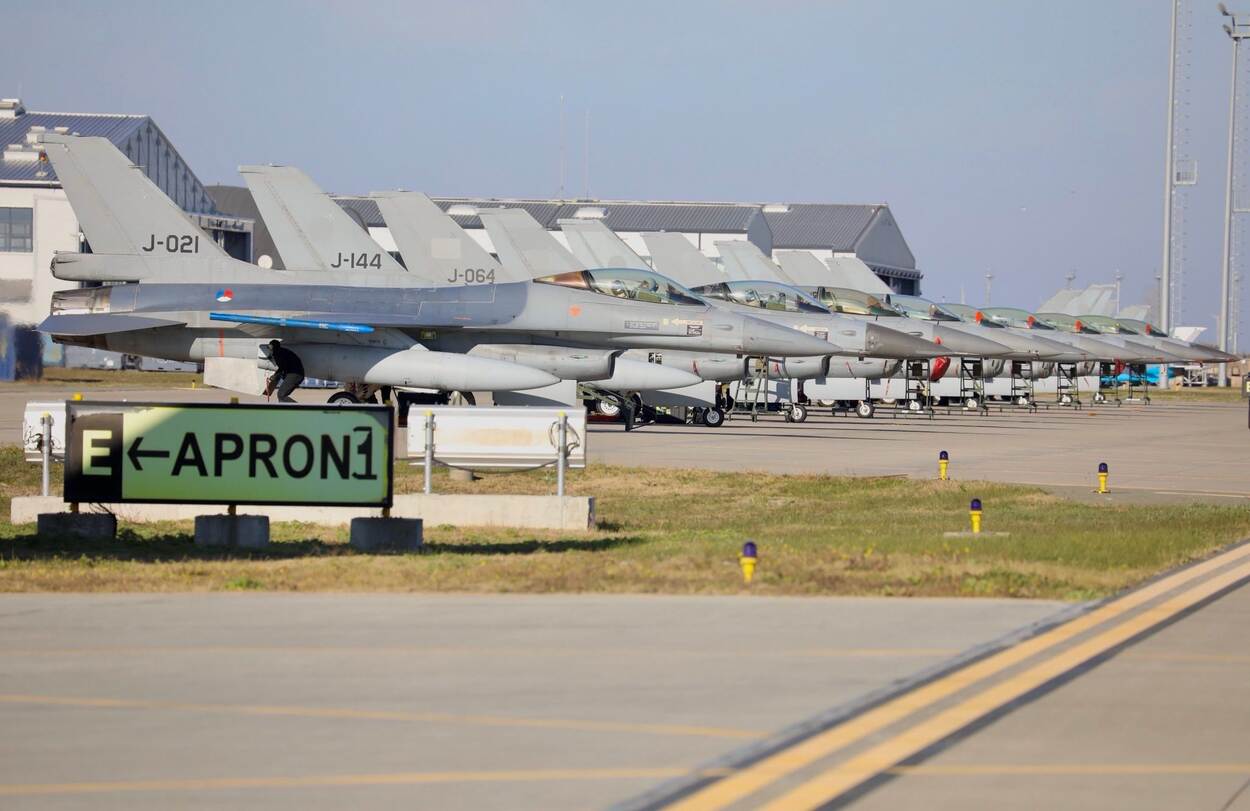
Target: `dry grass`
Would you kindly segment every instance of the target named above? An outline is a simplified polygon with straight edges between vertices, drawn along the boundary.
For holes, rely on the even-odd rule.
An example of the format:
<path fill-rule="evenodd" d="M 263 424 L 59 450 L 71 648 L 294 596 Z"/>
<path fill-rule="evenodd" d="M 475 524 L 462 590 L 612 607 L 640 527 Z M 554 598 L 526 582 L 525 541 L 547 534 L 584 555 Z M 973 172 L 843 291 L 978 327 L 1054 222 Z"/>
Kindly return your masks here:
<path fill-rule="evenodd" d="M 640 469 L 600 466 L 570 474 L 570 494 L 595 494 L 601 525 L 595 532 L 571 533 L 427 526 L 425 554 L 384 556 L 357 554 L 346 543 L 346 531 L 295 524 L 274 525 L 271 549 L 257 555 L 203 550 L 193 546 L 188 523 L 124 527 L 115 542 L 105 545 L 37 540 L 31 526 L 15 527 L 0 520 L 0 591 L 176 591 L 233 589 L 379 591 L 736 593 L 743 590 L 736 554 L 748 537 L 759 544 L 761 559 L 751 591 L 766 594 L 843 594 L 1009 596 L 1084 599 L 1105 595 L 1250 534 L 1250 510 L 1219 506 L 1095 506 L 1072 503 L 1030 487 L 977 483 Z M 458 483 L 438 475 L 435 489 L 442 492 L 553 493 L 555 474 L 545 471 Z M 0 450 L 0 509 L 6 517 L 11 495 L 36 492 L 39 471 L 11 448 Z M 968 500 L 975 495 L 984 501 L 986 529 L 1011 532 L 1008 538 L 944 539 L 942 532 L 966 527 Z M 401 466 L 397 490 L 411 491 L 420 487 L 420 469 Z"/>

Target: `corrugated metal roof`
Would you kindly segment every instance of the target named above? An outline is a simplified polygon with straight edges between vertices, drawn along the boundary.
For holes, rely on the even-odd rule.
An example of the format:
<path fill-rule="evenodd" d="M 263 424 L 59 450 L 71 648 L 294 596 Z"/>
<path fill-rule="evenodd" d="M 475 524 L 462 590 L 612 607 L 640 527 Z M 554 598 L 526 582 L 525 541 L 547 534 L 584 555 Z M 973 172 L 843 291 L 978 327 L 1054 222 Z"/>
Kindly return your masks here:
<path fill-rule="evenodd" d="M 0 149 L 12 144 L 25 144 L 27 134 L 33 126 L 41 126 L 51 132 L 57 127 L 66 127 L 70 134 L 106 137 L 119 147 L 143 125 L 150 121 L 150 117 L 138 115 L 28 112 L 12 119 L 0 119 Z M 50 163 L 42 163 L 36 160 L 5 160 L 0 157 L 0 181 L 52 183 L 57 180 Z"/>
<path fill-rule="evenodd" d="M 746 233 L 754 219 L 761 216 L 759 206 L 743 204 L 660 202 L 596 201 L 592 203 L 573 203 L 562 205 L 555 219 L 572 218 L 584 207 L 602 208 L 604 212 L 603 222 L 614 231 L 670 231 L 692 233 Z M 553 221 L 549 227 L 554 227 L 558 224 Z"/>
<path fill-rule="evenodd" d="M 788 205 L 789 210 L 782 212 L 765 210 L 763 214 L 772 232 L 774 249 L 828 249 L 837 252 L 850 252 L 873 218 L 885 206 L 879 205 L 862 205 L 798 203 Z"/>
<path fill-rule="evenodd" d="M 439 198 L 432 198 L 445 212 L 457 205 L 478 208 L 520 208 L 525 210 L 546 228 L 557 229 L 559 219 L 574 217 L 579 210 L 588 207 L 600 208 L 604 210 L 603 222 L 615 231 L 670 231 L 716 233 L 746 233 L 757 216 L 761 216 L 759 206 L 747 204 L 611 201 L 572 201 L 488 198 Z M 370 227 L 381 227 L 385 224 L 375 203 L 367 198 L 343 196 L 336 198 L 341 206 L 358 212 Z M 466 228 L 481 228 L 480 219 L 475 216 L 452 215 L 457 223 Z"/>

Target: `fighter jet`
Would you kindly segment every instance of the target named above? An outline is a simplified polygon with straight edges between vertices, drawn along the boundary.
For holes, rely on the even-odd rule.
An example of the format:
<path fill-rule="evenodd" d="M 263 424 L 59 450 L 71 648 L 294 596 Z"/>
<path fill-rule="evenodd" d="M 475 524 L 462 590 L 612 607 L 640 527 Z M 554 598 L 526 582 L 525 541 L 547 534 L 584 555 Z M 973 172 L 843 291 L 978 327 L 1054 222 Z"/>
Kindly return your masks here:
<path fill-rule="evenodd" d="M 451 391 L 537 388 L 557 382 L 553 373 L 501 360 L 463 354 L 479 343 L 546 343 L 553 357 L 553 372 L 574 361 L 568 350 L 583 348 L 672 348 L 750 354 L 810 355 L 824 350 L 825 342 L 784 327 L 712 308 L 692 293 L 666 280 L 650 301 L 624 301 L 611 296 L 613 279 L 587 273 L 570 279 L 449 287 L 415 287 L 409 274 L 358 266 L 349 273 L 329 274 L 322 270 L 267 270 L 229 257 L 107 139 L 43 134 L 43 154 L 52 162 L 93 252 L 56 254 L 51 270 L 58 279 L 117 284 L 55 293 L 51 314 L 40 327 L 59 341 L 167 359 L 199 361 L 215 356 L 258 360 L 258 345 L 277 337 L 300 357 L 309 376 L 382 385 L 420 387 Z"/>
<path fill-rule="evenodd" d="M 1138 335 L 1164 350 L 1176 355 L 1187 358 L 1194 362 L 1230 362 L 1241 360 L 1238 356 L 1222 351 L 1213 346 L 1179 340 L 1144 320 L 1116 316 L 1116 321 L 1130 329 Z"/>
<path fill-rule="evenodd" d="M 1006 357 L 1008 348 L 984 336 L 973 335 L 946 322 L 910 319 L 876 295 L 848 289 L 828 286 L 829 270 L 818 271 L 805 262 L 799 267 L 792 254 L 787 258 L 795 275 L 788 275 L 749 241 L 717 241 L 717 245 L 730 277 L 746 277 L 792 283 L 835 313 L 856 316 L 858 321 L 869 318 L 881 325 L 940 345 L 945 355 L 985 358 Z M 885 285 L 869 271 L 878 284 Z"/>
<path fill-rule="evenodd" d="M 1081 315 L 1076 317 L 1083 324 L 1097 330 L 1102 336 L 1113 336 L 1148 353 L 1152 351 L 1157 354 L 1150 362 L 1174 363 L 1178 364 L 1200 361 L 1218 362 L 1225 359 L 1218 350 L 1198 350 L 1178 342 L 1167 340 L 1148 334 L 1149 324 L 1145 325 L 1146 329 L 1140 331 L 1126 321 L 1109 316 L 1093 315 Z"/>
<path fill-rule="evenodd" d="M 1174 358 L 1165 355 L 1156 348 L 1128 342 L 1122 337 L 1097 330 L 1076 317 L 1054 312 L 1034 313 L 1025 313 L 1025 318 L 1032 318 L 1034 326 L 1050 328 L 1054 332 L 1046 332 L 1056 340 L 1070 344 L 1093 359 L 1105 363 L 1118 363 L 1133 364 L 1175 362 Z"/>
<path fill-rule="evenodd" d="M 530 281 L 526 276 L 510 275 L 428 197 L 415 193 L 396 193 L 377 197 L 380 210 L 390 213 L 389 225 L 406 268 L 389 255 L 301 170 L 288 166 L 245 166 L 240 169 L 281 256 L 298 256 L 304 267 L 315 267 L 342 274 L 354 272 L 349 268 L 366 266 L 392 273 L 407 273 L 412 285 L 436 287 Z M 685 386 L 700 382 L 698 377 L 688 372 L 623 357 L 624 349 L 555 348 L 538 339 L 531 344 L 478 342 L 463 350 L 468 356 L 494 358 L 546 371 L 560 378 L 624 391 Z"/>

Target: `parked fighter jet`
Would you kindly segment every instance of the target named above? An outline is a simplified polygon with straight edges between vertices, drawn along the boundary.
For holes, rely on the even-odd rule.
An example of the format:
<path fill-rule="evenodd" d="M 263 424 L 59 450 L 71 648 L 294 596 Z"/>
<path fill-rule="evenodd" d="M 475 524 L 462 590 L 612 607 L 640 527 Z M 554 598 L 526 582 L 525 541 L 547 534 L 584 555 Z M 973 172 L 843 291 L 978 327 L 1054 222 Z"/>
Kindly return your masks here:
<path fill-rule="evenodd" d="M 1087 315 L 1076 316 L 1081 323 L 1095 329 L 1103 336 L 1114 336 L 1147 352 L 1153 351 L 1159 354 L 1159 362 L 1175 363 L 1198 362 L 1221 362 L 1233 357 L 1214 349 L 1200 349 L 1178 342 L 1150 335 L 1148 323 L 1141 331 L 1124 320 L 1109 316 Z"/>
<path fill-rule="evenodd" d="M 1172 337 L 1166 332 L 1143 320 L 1116 316 L 1116 321 L 1130 329 L 1138 335 L 1164 350 L 1196 362 L 1230 362 L 1239 360 L 1238 356 L 1224 352 L 1215 347 L 1203 344 L 1185 341 Z"/>
<path fill-rule="evenodd" d="M 309 376 L 368 383 L 453 390 L 527 389 L 556 383 L 551 373 L 505 361 L 461 354 L 480 343 L 547 343 L 558 367 L 576 361 L 570 349 L 652 347 L 753 354 L 808 355 L 824 350 L 825 342 L 793 330 L 714 309 L 678 285 L 665 286 L 652 302 L 614 300 L 592 277 L 582 283 L 526 282 L 457 287 L 414 287 L 408 274 L 368 267 L 333 276 L 321 270 L 268 271 L 229 257 L 107 139 L 43 134 L 44 153 L 54 167 L 94 252 L 57 254 L 51 265 L 57 279 L 120 284 L 55 293 L 52 313 L 40 326 L 57 340 L 161 358 L 196 361 L 216 356 L 257 359 L 258 345 L 276 336 L 299 355 Z"/>
<path fill-rule="evenodd" d="M 755 245 L 744 240 L 715 242 L 729 275 L 786 282 L 790 281 L 836 314 L 859 316 L 857 321 L 868 315 L 875 321 L 892 319 L 884 322 L 891 329 L 940 344 L 944 355 L 957 355 L 969 357 L 1000 357 L 1006 355 L 1006 348 L 985 336 L 976 335 L 945 322 L 903 318 L 904 314 L 876 296 L 862 292 L 829 286 L 829 269 L 820 264 L 813 266 L 804 261 L 797 265 L 793 256 L 788 257 L 796 276 L 789 276 Z"/>
<path fill-rule="evenodd" d="M 268 229 L 281 256 L 298 255 L 305 265 L 350 274 L 345 268 L 365 266 L 409 274 L 413 285 L 451 286 L 531 280 L 518 274 L 508 275 L 492 257 L 426 196 L 414 193 L 397 193 L 378 198 L 380 209 L 391 212 L 392 235 L 406 263 L 406 269 L 391 257 L 300 169 L 286 166 L 240 167 L 266 225 L 277 221 L 281 227 Z M 557 350 L 539 339 L 530 344 L 478 342 L 464 350 L 469 356 L 492 358 L 547 371 L 557 377 L 626 391 L 684 386 L 700 382 L 698 377 L 688 372 L 624 358 L 622 348 Z M 343 257 L 360 257 L 354 264 Z"/>
<path fill-rule="evenodd" d="M 664 256 L 686 253 L 681 247 L 675 251 L 664 244 L 668 237 L 679 238 L 687 249 L 697 255 L 694 262 L 684 257 L 675 264 L 683 282 L 712 303 L 731 308 L 745 308 L 763 318 L 817 335 L 825 335 L 833 346 L 829 354 L 839 356 L 833 364 L 815 359 L 786 359 L 777 371 L 782 376 L 800 378 L 813 374 L 817 376 L 881 376 L 884 367 L 879 359 L 894 360 L 935 357 L 941 350 L 928 342 L 911 340 L 898 341 L 885 327 L 838 316 L 797 288 L 777 282 L 740 280 L 724 281 L 712 263 L 679 234 L 648 234 L 643 238 L 650 248 L 654 241 Z M 582 262 L 606 258 L 621 259 L 630 265 L 646 267 L 646 263 L 624 241 L 601 222 L 592 220 L 563 220 L 560 225 L 574 251 L 583 250 Z M 886 347 L 882 337 L 891 339 L 895 346 Z M 847 357 L 857 357 L 856 362 L 846 362 Z"/>
<path fill-rule="evenodd" d="M 1166 355 L 1156 348 L 1129 342 L 1118 336 L 1102 332 L 1082 323 L 1080 319 L 1061 313 L 1031 313 L 1021 310 L 1013 310 L 1016 320 L 1031 318 L 1033 327 L 1050 328 L 1046 334 L 1055 340 L 1070 344 L 1093 359 L 1105 363 L 1141 364 L 1146 363 L 1177 362 L 1175 357 Z"/>

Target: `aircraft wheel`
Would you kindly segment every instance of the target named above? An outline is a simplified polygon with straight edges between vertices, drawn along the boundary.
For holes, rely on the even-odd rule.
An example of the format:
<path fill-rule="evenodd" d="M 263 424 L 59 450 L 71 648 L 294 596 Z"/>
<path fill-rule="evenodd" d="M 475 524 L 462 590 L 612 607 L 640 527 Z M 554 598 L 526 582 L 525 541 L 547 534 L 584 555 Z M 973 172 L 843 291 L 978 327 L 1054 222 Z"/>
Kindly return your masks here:
<path fill-rule="evenodd" d="M 622 408 L 618 404 L 604 400 L 597 400 L 594 405 L 595 411 L 600 415 L 612 418 L 620 416 Z"/>
<path fill-rule="evenodd" d="M 1026 395 L 1022 395 L 1016 398 L 1016 404 L 1023 407 L 1029 405 L 1029 399 Z"/>
<path fill-rule="evenodd" d="M 725 412 L 719 408 L 708 408 L 703 410 L 702 419 L 703 424 L 708 427 L 720 427 L 724 424 L 725 418 Z"/>
<path fill-rule="evenodd" d="M 918 400 L 910 400 L 907 404 L 908 410 L 914 412 L 918 412 L 922 410 L 922 403 Z"/>
<path fill-rule="evenodd" d="M 979 406 L 978 397 L 977 399 L 974 395 L 969 397 L 965 398 L 965 408 L 969 410 L 976 410 Z"/>
<path fill-rule="evenodd" d="M 361 401 L 352 393 L 347 391 L 340 391 L 333 394 L 328 398 L 327 403 L 336 405 L 357 404 Z"/>
<path fill-rule="evenodd" d="M 794 403 L 789 411 L 788 417 L 791 422 L 802 423 L 808 418 L 808 408 L 802 404 Z"/>
<path fill-rule="evenodd" d="M 855 412 L 858 417 L 866 419 L 874 417 L 875 411 L 875 405 L 870 401 L 860 401 L 855 408 Z"/>
<path fill-rule="evenodd" d="M 1073 401 L 1071 396 L 1066 394 L 1062 396 L 1060 401 L 1062 404 L 1067 405 L 1071 404 Z"/>

